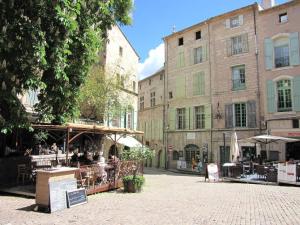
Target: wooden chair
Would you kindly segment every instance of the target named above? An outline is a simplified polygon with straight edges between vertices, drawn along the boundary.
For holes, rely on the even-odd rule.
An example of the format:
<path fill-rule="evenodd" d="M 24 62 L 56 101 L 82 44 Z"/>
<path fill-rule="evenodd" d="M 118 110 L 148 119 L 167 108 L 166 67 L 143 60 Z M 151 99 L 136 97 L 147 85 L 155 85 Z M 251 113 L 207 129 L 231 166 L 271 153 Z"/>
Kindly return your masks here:
<path fill-rule="evenodd" d="M 23 186 L 25 182 L 25 178 L 27 180 L 30 180 L 30 174 L 31 176 L 30 169 L 25 165 L 27 164 L 18 164 L 17 167 L 17 183 L 18 185 L 21 177 L 22 180 L 22 182 Z"/>
<path fill-rule="evenodd" d="M 80 187 L 85 187 L 86 185 L 86 178 L 83 178 L 82 175 L 80 168 L 79 169 L 75 171 L 75 177 L 77 180 L 77 186 Z"/>
<path fill-rule="evenodd" d="M 264 166 L 265 165 L 257 165 L 256 167 L 256 171 L 259 179 L 264 178 L 262 179 L 266 179 L 266 170 Z"/>
<path fill-rule="evenodd" d="M 91 167 L 90 166 L 86 172 L 85 179 L 86 177 L 86 183 L 89 190 L 91 183 L 94 189 L 95 187 L 95 174 Z"/>

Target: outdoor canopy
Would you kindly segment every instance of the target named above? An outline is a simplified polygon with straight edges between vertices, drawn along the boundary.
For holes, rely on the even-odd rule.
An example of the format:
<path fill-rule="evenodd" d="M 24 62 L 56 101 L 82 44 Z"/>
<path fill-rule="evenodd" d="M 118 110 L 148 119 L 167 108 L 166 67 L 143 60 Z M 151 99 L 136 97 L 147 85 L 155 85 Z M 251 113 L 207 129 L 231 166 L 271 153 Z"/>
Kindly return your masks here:
<path fill-rule="evenodd" d="M 300 141 L 297 139 L 295 139 L 283 137 L 278 136 L 266 135 L 258 135 L 260 136 L 255 136 L 251 137 L 241 140 L 242 141 L 246 141 L 258 143 L 267 144 L 279 142 L 291 142 Z"/>
<path fill-rule="evenodd" d="M 125 135 L 127 136 L 122 135 L 122 136 L 117 134 L 116 137 L 116 142 L 125 146 L 130 147 L 143 147 L 142 142 L 141 144 L 138 140 L 131 136 Z"/>

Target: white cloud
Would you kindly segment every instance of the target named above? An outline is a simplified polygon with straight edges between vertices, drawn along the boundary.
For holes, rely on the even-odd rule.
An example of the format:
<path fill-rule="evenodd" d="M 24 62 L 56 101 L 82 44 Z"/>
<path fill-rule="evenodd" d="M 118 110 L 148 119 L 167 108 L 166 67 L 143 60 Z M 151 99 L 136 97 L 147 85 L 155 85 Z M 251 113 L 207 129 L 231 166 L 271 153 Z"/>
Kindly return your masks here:
<path fill-rule="evenodd" d="M 164 43 L 161 43 L 160 45 L 155 48 L 150 50 L 148 54 L 148 56 L 143 63 L 139 63 L 139 78 L 140 80 L 145 78 L 153 74 L 157 71 L 163 66 L 165 61 L 164 52 Z"/>

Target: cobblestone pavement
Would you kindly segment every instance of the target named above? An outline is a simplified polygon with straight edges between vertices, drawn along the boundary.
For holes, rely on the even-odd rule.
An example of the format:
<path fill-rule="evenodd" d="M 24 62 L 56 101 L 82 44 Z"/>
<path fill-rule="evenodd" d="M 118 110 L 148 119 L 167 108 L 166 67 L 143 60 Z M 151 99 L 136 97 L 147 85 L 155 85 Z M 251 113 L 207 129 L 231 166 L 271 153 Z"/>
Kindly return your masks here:
<path fill-rule="evenodd" d="M 82 224 L 86 225 L 97 224 L 130 224 L 154 224 L 219 224 L 253 224 L 300 225 L 300 187 L 273 186 L 231 183 L 205 183 L 203 178 L 196 176 L 179 174 L 151 169 L 153 170 L 146 170 L 146 184 L 142 193 L 134 194 L 125 194 L 120 191 L 105 193 L 89 196 L 89 200 L 88 204 L 83 205 L 50 214 L 31 211 L 36 200 L 12 196 L 0 195 L 0 225 L 31 224 Z"/>

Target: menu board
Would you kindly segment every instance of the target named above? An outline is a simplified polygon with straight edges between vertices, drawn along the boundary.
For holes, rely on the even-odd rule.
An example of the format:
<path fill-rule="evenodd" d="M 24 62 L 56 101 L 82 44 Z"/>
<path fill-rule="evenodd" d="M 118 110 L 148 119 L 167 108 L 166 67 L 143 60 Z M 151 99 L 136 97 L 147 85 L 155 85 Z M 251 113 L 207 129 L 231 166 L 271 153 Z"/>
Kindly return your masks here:
<path fill-rule="evenodd" d="M 216 164 L 212 163 L 211 163 L 207 165 L 208 179 L 211 180 L 215 181 L 219 181 L 219 175 L 218 166 Z"/>
<path fill-rule="evenodd" d="M 73 190 L 77 188 L 77 182 L 75 178 L 69 179 L 71 178 L 68 179 L 55 181 L 51 181 L 49 182 L 50 200 L 50 212 L 53 212 L 67 208 L 67 199 L 66 192 L 70 190 Z"/>
<path fill-rule="evenodd" d="M 80 188 L 82 189 L 77 189 L 69 191 L 67 191 L 67 197 L 68 207 L 71 207 L 82 204 L 87 203 L 87 197 L 85 188 Z"/>

